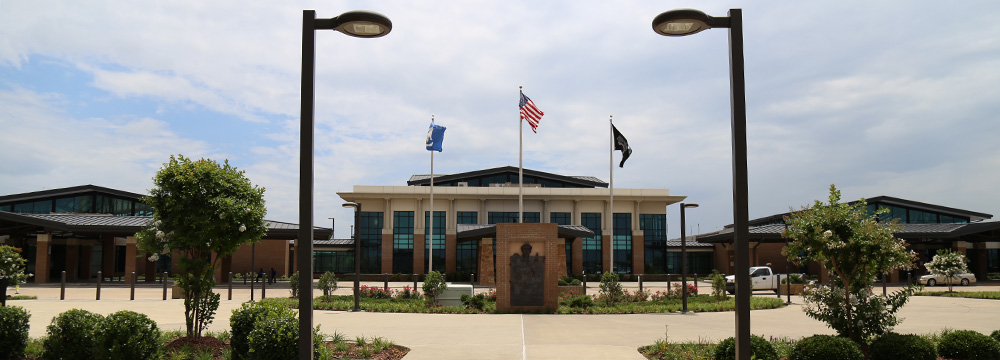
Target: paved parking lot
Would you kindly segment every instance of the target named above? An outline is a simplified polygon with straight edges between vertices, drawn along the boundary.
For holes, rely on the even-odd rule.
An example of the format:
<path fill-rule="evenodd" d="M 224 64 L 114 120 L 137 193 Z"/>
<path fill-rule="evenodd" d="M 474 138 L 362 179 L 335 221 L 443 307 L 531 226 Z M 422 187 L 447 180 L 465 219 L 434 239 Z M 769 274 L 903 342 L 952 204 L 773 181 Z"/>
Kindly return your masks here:
<path fill-rule="evenodd" d="M 407 360 L 432 359 L 644 359 L 636 352 L 637 347 L 650 344 L 668 332 L 670 341 L 717 341 L 733 335 L 736 326 L 733 312 L 709 313 L 610 315 L 528 315 L 514 314 L 480 315 L 358 313 L 336 311 L 316 311 L 314 320 L 327 333 L 338 332 L 349 336 L 381 336 L 412 349 Z M 22 294 L 39 296 L 39 300 L 22 300 L 7 302 L 27 309 L 32 313 L 30 334 L 34 337 L 42 336 L 51 318 L 67 309 L 82 308 L 105 315 L 125 308 L 146 314 L 165 329 L 184 329 L 183 300 L 162 300 L 162 288 L 155 284 L 136 287 L 136 301 L 129 301 L 129 288 L 119 285 L 104 285 L 101 301 L 94 300 L 95 290 L 92 284 L 76 284 L 67 287 L 66 300 L 59 300 L 59 286 L 29 286 L 21 289 Z M 895 330 L 904 333 L 932 333 L 946 328 L 975 330 L 987 334 L 999 328 L 1000 301 L 917 296 L 912 298 L 899 314 L 905 319 Z M 757 335 L 796 338 L 816 334 L 834 334 L 825 324 L 804 316 L 801 297 L 792 296 L 792 306 L 751 312 L 751 331 Z M 226 287 L 217 287 L 222 296 L 220 308 L 210 330 L 227 330 L 230 312 L 250 297 L 249 289 L 241 286 L 234 287 L 233 300 L 228 300 Z M 999 290 L 1000 286 L 990 284 L 955 288 L 959 290 Z M 288 296 L 287 287 L 268 289 L 268 296 Z M 597 293 L 596 283 L 590 283 L 589 293 Z M 350 294 L 350 289 L 340 288 L 336 294 Z M 391 287 L 402 287 L 413 283 L 391 283 Z M 754 296 L 776 296 L 761 291 Z M 646 284 L 654 289 L 665 284 Z M 366 285 L 381 286 L 381 282 L 373 282 Z M 258 288 L 254 298 L 261 296 Z M 942 286 L 933 290 L 947 290 Z"/>

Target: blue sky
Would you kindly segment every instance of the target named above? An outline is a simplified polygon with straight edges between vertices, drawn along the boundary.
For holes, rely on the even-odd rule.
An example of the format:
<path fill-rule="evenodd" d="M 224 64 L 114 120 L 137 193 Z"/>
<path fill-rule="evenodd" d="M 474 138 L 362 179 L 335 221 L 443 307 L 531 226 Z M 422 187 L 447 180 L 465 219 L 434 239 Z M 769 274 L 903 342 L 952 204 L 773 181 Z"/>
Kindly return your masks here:
<path fill-rule="evenodd" d="M 435 173 L 450 173 L 517 164 L 518 85 L 545 111 L 538 134 L 525 133 L 525 167 L 567 175 L 589 175 L 608 180 L 607 119 L 610 114 L 635 151 L 623 169 L 615 169 L 616 188 L 666 188 L 702 206 L 687 213 L 694 233 L 712 231 L 732 222 L 728 32 L 715 28 L 690 37 L 668 38 L 654 34 L 649 23 L 659 12 L 692 6 L 721 17 L 732 7 L 744 8 L 751 218 L 765 216 L 825 198 L 829 184 L 838 184 L 847 199 L 885 195 L 997 214 L 1000 155 L 995 139 L 1000 130 L 1000 23 L 993 21 L 1000 3 L 985 0 L 950 3 L 926 1 L 695 1 L 538 2 L 516 1 L 438 2 L 384 1 L 298 2 L 234 1 L 173 1 L 164 3 L 96 1 L 0 1 L 0 194 L 91 184 L 145 193 L 156 171 L 171 153 L 229 161 L 266 189 L 269 219 L 297 222 L 298 132 L 302 9 L 316 9 L 319 17 L 332 17 L 349 10 L 368 9 L 386 14 L 395 23 L 392 33 L 379 39 L 358 39 L 327 31 L 317 33 L 316 106 L 316 225 L 329 224 L 327 218 L 352 219 L 335 192 L 351 190 L 352 185 L 403 185 L 410 175 L 429 173 L 429 156 L 422 145 L 431 114 L 448 129 L 443 152 L 435 156 Z M 679 235 L 676 205 L 668 208 L 671 238 Z M 337 226 L 337 237 L 348 237 L 348 226 Z"/>

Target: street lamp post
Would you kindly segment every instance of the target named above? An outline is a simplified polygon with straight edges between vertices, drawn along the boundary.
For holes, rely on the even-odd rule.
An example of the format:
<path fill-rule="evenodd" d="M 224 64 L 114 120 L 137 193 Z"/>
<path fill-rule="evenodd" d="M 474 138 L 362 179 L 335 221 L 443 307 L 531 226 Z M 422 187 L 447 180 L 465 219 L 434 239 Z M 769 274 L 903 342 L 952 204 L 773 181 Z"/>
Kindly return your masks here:
<path fill-rule="evenodd" d="M 682 313 L 688 313 L 687 304 L 687 299 L 688 295 L 687 286 L 687 263 L 686 240 L 686 228 L 685 221 L 686 223 L 685 208 L 697 208 L 699 205 L 695 203 L 680 203 L 681 231 L 681 258 L 682 280 Z M 695 283 L 698 279 L 694 279 Z"/>
<path fill-rule="evenodd" d="M 728 17 L 712 17 L 700 11 L 691 9 L 678 9 L 662 13 L 655 17 L 652 23 L 653 30 L 660 35 L 669 36 L 686 36 L 711 28 L 729 28 L 731 86 L 731 110 L 733 178 L 733 197 L 736 290 L 736 331 L 735 342 L 737 359 L 750 360 L 750 319 L 749 306 L 750 294 L 748 228 L 748 186 L 746 142 L 746 112 L 744 68 L 742 17 L 742 9 L 730 9 Z"/>
<path fill-rule="evenodd" d="M 353 311 L 360 311 L 359 302 L 360 304 L 360 244 L 360 239 L 356 232 L 352 230 L 352 235 L 354 243 L 354 287 L 353 291 L 354 299 L 354 306 Z M 354 228 L 359 229 L 360 227 L 360 217 L 362 209 L 362 205 L 359 203 L 348 202 L 343 204 L 343 207 L 353 207 L 355 210 L 355 224 Z"/>
<path fill-rule="evenodd" d="M 314 138 L 315 30 L 333 30 L 355 37 L 367 38 L 384 36 L 391 31 L 392 25 L 388 18 L 378 13 L 367 11 L 350 11 L 333 18 L 323 19 L 316 19 L 315 10 L 303 10 L 302 53 L 300 143 L 300 179 L 298 253 L 298 270 L 300 274 L 299 319 L 299 359 L 313 359 L 312 317 L 313 305 L 312 291 L 313 213 L 313 183 L 314 179 L 313 162 Z"/>

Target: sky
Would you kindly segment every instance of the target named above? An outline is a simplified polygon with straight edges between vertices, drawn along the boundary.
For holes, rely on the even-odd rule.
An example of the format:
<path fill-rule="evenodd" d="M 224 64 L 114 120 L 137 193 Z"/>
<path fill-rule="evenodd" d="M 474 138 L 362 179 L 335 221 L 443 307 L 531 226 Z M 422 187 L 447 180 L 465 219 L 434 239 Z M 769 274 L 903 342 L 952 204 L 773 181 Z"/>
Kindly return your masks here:
<path fill-rule="evenodd" d="M 154 174 L 172 154 L 228 161 L 265 189 L 269 220 L 298 222 L 299 113 L 303 9 L 315 9 L 319 18 L 331 18 L 350 10 L 374 10 L 391 18 L 394 27 L 386 37 L 362 40 L 331 31 L 316 32 L 315 225 L 329 227 L 331 217 L 341 220 L 335 236 L 349 238 L 353 215 L 336 193 L 352 190 L 353 185 L 403 185 L 411 175 L 430 173 L 430 156 L 423 145 L 431 115 L 447 129 L 443 152 L 435 155 L 435 174 L 448 174 L 518 164 L 518 86 L 545 112 L 537 133 L 524 129 L 524 167 L 563 175 L 584 175 L 609 180 L 608 118 L 627 138 L 634 152 L 622 168 L 614 167 L 614 188 L 665 188 L 701 206 L 687 211 L 689 233 L 711 232 L 733 222 L 728 29 L 711 29 L 688 37 L 665 37 L 652 32 L 651 21 L 658 13 L 677 8 L 697 8 L 713 16 L 726 16 L 730 8 L 743 8 L 748 146 L 750 219 L 796 209 L 827 197 L 831 183 L 841 189 L 845 200 L 882 195 L 1000 215 L 1000 155 L 996 139 L 1000 129 L 1000 23 L 1000 2 L 983 0 L 948 2 L 920 0 L 849 1 L 479 1 L 421 2 L 397 0 L 371 1 L 0 1 L 0 195 L 89 184 L 148 194 Z M 667 207 L 669 237 L 679 237 L 679 208 Z"/>

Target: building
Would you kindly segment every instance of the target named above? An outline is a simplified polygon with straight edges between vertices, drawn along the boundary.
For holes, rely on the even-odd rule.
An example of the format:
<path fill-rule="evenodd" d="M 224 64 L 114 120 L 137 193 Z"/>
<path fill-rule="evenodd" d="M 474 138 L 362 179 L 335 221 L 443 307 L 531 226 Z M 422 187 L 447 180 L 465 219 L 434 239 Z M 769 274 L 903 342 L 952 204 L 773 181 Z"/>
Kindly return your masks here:
<path fill-rule="evenodd" d="M 393 186 L 355 185 L 353 191 L 337 193 L 343 200 L 361 204 L 360 227 L 356 232 L 361 242 L 361 273 L 424 274 L 428 268 L 429 247 L 428 234 L 433 233 L 433 270 L 448 273 L 479 274 L 479 239 L 489 238 L 494 224 L 519 222 L 518 168 L 509 166 L 447 175 L 434 174 L 433 227 L 431 231 L 430 175 L 413 175 L 405 185 Z M 523 169 L 523 218 L 525 223 L 554 223 L 559 225 L 559 236 L 566 238 L 567 272 L 575 274 L 611 271 L 613 245 L 614 271 L 621 273 L 664 273 L 667 269 L 666 207 L 686 197 L 671 195 L 669 189 L 613 189 L 613 216 L 608 216 L 612 190 L 603 180 L 589 176 L 568 176 Z"/>
<path fill-rule="evenodd" d="M 873 214 L 878 208 L 888 208 L 890 212 L 880 215 L 880 221 L 898 219 L 903 228 L 895 233 L 896 237 L 906 240 L 918 255 L 917 268 L 913 273 L 898 271 L 889 275 L 890 282 L 906 281 L 907 276 L 926 274 L 923 263 L 929 262 L 940 249 L 953 249 L 966 255 L 969 260 L 969 269 L 980 279 L 986 279 L 989 272 L 1000 272 L 1000 222 L 984 221 L 993 218 L 991 214 L 977 212 L 886 196 L 878 196 L 866 199 L 868 214 Z M 790 213 L 781 213 L 749 221 L 750 229 L 751 266 L 771 264 L 781 273 L 786 266 L 793 271 L 819 275 L 823 282 L 828 281 L 827 274 L 814 264 L 799 268 L 788 263 L 786 257 L 780 254 L 786 240 L 780 236 L 785 229 L 784 217 Z M 715 245 L 715 261 L 720 271 L 729 274 L 734 273 L 733 226 L 729 225 L 720 231 L 696 236 L 698 241 Z"/>
<path fill-rule="evenodd" d="M 124 277 L 127 282 L 133 272 L 144 277 L 146 281 L 153 281 L 157 274 L 175 271 L 170 256 L 161 256 L 157 262 L 147 260 L 148 254 L 137 253 L 135 233 L 151 220 L 152 209 L 140 201 L 144 195 L 92 185 L 72 187 L 0 196 L 0 243 L 21 248 L 27 261 L 27 272 L 35 274 L 33 282 L 42 283 L 59 280 L 61 272 L 66 271 L 67 281 L 87 280 L 95 278 L 100 270 L 104 277 Z M 290 223 L 268 220 L 268 232 L 263 240 L 252 246 L 244 246 L 229 258 L 223 259 L 215 277 L 225 283 L 228 272 L 244 273 L 262 269 L 269 273 L 272 267 L 282 276 L 294 272 L 295 265 L 292 241 L 298 234 L 298 225 Z M 317 227 L 314 232 L 317 239 L 325 239 L 331 237 L 332 229 Z"/>

